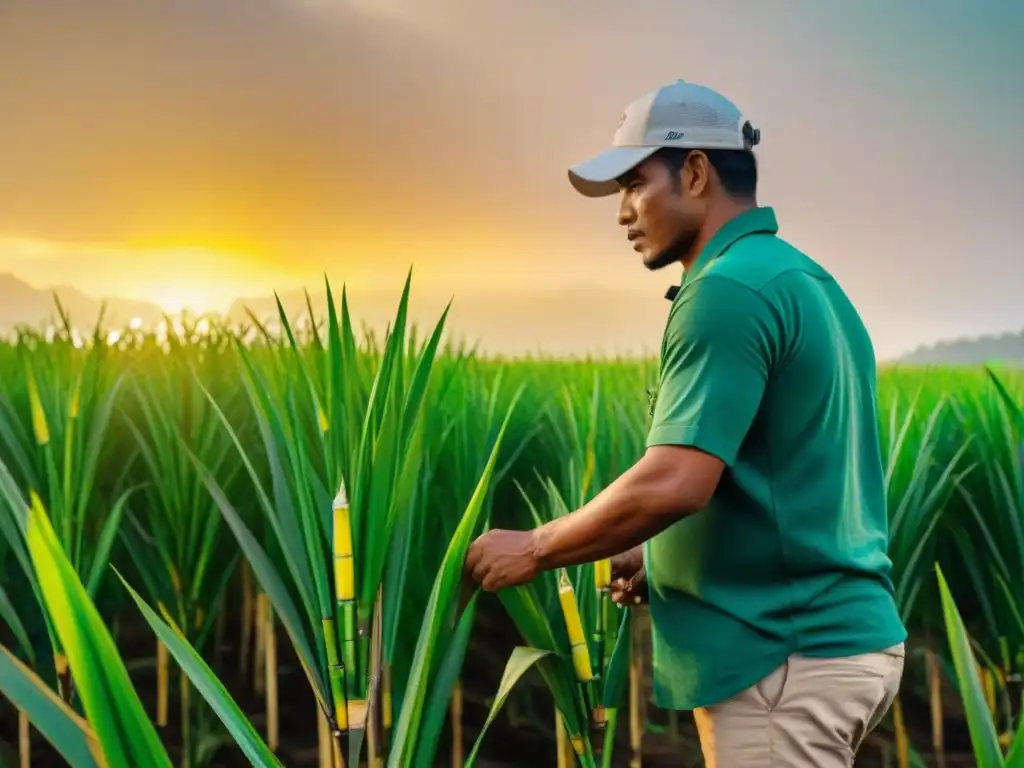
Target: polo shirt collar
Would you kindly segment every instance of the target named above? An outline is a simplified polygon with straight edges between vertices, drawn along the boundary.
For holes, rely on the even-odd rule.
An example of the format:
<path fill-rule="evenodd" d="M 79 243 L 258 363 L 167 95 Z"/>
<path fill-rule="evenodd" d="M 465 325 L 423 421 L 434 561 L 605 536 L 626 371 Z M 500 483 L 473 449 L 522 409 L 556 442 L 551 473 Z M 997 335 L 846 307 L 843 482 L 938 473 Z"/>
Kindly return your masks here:
<path fill-rule="evenodd" d="M 666 298 L 673 300 L 682 286 L 693 280 L 709 263 L 722 254 L 739 240 L 751 234 L 760 233 L 777 234 L 778 224 L 773 207 L 756 207 L 740 214 L 724 224 L 705 246 L 689 270 L 684 270 L 681 286 L 672 286 L 666 294 Z"/>

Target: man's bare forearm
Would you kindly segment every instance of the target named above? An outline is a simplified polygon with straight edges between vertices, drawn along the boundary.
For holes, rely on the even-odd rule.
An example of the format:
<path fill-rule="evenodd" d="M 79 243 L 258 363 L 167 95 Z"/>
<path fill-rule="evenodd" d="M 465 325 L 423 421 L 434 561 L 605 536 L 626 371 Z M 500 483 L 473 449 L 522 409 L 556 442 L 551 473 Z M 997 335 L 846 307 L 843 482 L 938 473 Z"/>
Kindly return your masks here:
<path fill-rule="evenodd" d="M 535 532 L 536 552 L 541 568 L 547 570 L 599 560 L 639 549 L 647 539 L 668 527 L 686 512 L 670 479 L 639 463 L 625 473 L 581 509 L 538 528 Z"/>

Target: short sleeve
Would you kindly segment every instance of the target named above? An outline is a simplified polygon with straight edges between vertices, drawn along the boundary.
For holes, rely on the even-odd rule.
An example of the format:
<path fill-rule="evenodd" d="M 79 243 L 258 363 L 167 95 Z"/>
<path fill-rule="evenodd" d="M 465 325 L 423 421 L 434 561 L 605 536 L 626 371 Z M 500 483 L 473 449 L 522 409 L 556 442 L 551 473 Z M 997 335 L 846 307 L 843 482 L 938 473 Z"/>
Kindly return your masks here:
<path fill-rule="evenodd" d="M 707 275 L 684 288 L 671 310 L 663 343 L 661 377 L 647 445 L 674 445 L 691 446 L 716 456 L 729 465 L 733 463 L 757 413 L 766 387 L 776 341 L 775 323 L 768 303 L 756 291 L 730 278 Z"/>

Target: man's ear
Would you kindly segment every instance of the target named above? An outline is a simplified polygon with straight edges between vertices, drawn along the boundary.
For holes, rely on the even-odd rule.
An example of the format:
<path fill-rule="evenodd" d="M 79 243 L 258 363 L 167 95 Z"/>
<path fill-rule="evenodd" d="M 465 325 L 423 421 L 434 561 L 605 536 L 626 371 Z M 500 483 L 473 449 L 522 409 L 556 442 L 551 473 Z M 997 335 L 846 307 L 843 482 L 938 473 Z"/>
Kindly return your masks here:
<path fill-rule="evenodd" d="M 699 197 L 706 191 L 710 183 L 710 164 L 707 155 L 697 149 L 689 153 L 684 164 L 683 173 L 683 187 L 688 193 L 690 197 Z"/>

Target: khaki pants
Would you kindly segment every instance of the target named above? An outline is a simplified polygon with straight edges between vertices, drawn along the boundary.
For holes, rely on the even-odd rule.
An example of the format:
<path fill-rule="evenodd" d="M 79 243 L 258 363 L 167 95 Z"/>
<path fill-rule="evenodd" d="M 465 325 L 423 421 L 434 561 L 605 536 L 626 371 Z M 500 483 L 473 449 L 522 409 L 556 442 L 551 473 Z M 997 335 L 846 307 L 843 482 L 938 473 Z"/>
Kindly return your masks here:
<path fill-rule="evenodd" d="M 727 701 L 693 711 L 707 768 L 853 768 L 855 754 L 867 735 L 877 726 L 892 704 L 899 689 L 904 665 L 904 645 L 900 644 L 883 651 L 848 657 L 824 659 L 795 655 L 759 682 Z"/>

